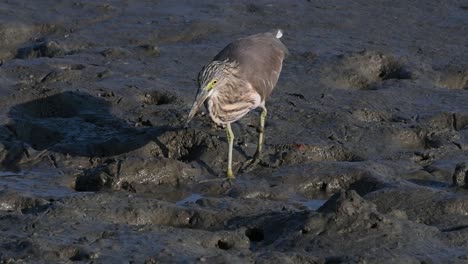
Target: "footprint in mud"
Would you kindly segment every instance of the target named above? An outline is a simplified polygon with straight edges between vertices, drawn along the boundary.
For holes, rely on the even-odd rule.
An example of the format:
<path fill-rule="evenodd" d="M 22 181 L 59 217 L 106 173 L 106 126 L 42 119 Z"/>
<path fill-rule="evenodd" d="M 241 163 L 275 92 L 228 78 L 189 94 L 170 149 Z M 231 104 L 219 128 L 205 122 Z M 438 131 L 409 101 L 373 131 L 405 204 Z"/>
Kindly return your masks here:
<path fill-rule="evenodd" d="M 210 154 L 217 155 L 218 151 L 212 150 L 220 145 L 220 141 L 214 136 L 202 131 L 187 129 L 188 130 L 171 131 L 167 131 L 161 134 L 158 139 L 163 147 L 154 150 L 156 155 L 178 160 L 185 162 L 191 162 L 199 159 L 203 154 L 212 155 Z"/>
<path fill-rule="evenodd" d="M 179 101 L 175 95 L 169 92 L 162 92 L 156 90 L 146 94 L 145 93 L 144 104 L 151 105 L 162 105 L 171 104 L 179 102 Z"/>
<path fill-rule="evenodd" d="M 333 64 L 330 68 L 325 70 L 327 76 L 325 81 L 337 87 L 345 89 L 358 89 L 362 90 L 375 89 L 380 82 L 390 79 L 407 79 L 411 78 L 411 74 L 406 70 L 402 62 L 393 56 L 371 51 L 366 51 L 357 53 L 338 56 L 338 61 Z"/>

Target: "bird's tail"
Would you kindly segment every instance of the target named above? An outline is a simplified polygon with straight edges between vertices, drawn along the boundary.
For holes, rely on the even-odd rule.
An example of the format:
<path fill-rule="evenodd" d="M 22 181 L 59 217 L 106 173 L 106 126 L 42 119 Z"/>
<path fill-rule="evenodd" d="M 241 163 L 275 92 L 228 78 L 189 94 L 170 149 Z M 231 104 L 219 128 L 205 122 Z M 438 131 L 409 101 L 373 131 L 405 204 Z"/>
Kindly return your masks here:
<path fill-rule="evenodd" d="M 276 35 L 276 38 L 280 39 L 283 35 L 283 30 L 279 29 L 277 29 L 276 32 L 275 37 Z"/>

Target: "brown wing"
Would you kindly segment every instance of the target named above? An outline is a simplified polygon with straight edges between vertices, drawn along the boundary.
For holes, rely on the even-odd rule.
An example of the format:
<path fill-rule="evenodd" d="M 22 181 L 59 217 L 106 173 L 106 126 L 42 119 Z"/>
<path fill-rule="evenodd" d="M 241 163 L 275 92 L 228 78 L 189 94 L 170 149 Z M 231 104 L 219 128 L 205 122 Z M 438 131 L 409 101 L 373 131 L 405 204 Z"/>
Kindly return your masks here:
<path fill-rule="evenodd" d="M 236 40 L 224 48 L 213 60 L 223 60 L 236 61 L 240 68 L 240 76 L 246 81 L 250 82 L 253 87 L 260 95 L 263 101 L 270 95 L 278 80 L 281 71 L 283 59 L 287 56 L 288 50 L 276 36 L 276 31 L 249 36 Z"/>

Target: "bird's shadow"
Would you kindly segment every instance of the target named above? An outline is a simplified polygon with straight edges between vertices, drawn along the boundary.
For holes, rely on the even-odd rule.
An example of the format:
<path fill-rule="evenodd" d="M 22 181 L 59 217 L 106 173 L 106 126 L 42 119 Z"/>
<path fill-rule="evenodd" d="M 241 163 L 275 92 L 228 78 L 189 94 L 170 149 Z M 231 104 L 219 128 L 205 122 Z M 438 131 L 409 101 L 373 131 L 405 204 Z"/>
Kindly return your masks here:
<path fill-rule="evenodd" d="M 3 130 L 9 131 L 9 137 L 3 137 L 2 142 L 7 152 L 1 163 L 2 167 L 9 171 L 19 171 L 19 163 L 24 154 L 26 145 L 37 151 L 42 151 L 46 150 L 75 156 L 90 157 L 107 157 L 122 154 L 140 148 L 152 140 L 158 144 L 163 152 L 168 152 L 167 148 L 157 139 L 160 134 L 170 130 L 182 129 L 166 126 L 140 127 L 138 128 L 119 118 L 111 113 L 112 104 L 102 98 L 93 96 L 84 92 L 68 91 L 16 105 L 10 108 L 8 115 L 11 121 L 3 126 Z"/>

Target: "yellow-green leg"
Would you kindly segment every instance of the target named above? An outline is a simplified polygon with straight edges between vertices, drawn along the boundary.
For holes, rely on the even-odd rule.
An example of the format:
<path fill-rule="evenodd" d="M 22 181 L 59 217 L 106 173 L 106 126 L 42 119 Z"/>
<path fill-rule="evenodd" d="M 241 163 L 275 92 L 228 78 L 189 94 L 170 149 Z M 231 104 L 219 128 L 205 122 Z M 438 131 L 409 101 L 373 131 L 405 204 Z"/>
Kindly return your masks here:
<path fill-rule="evenodd" d="M 257 149 L 254 155 L 254 163 L 256 164 L 260 160 L 262 152 L 262 148 L 264 140 L 264 133 L 265 121 L 267 114 L 267 110 L 264 106 L 260 106 L 262 107 L 261 115 L 260 113 L 260 118 L 259 135 Z"/>
<path fill-rule="evenodd" d="M 260 114 L 260 121 L 258 130 L 259 134 L 257 148 L 255 153 L 252 159 L 248 161 L 248 164 L 243 168 L 243 172 L 247 172 L 255 168 L 256 165 L 261 162 L 262 149 L 264 141 L 265 119 L 266 121 L 267 112 L 267 108 L 266 110 L 265 106 L 259 106 L 263 109 L 262 110 Z"/>
<path fill-rule="evenodd" d="M 229 145 L 228 154 L 228 162 L 227 175 L 227 179 L 231 180 L 235 179 L 235 176 L 233 175 L 232 168 L 232 157 L 233 147 L 234 135 L 231 128 L 231 124 L 229 122 L 226 127 L 226 131 L 228 144 Z"/>

